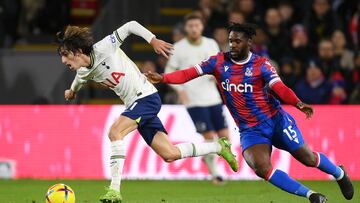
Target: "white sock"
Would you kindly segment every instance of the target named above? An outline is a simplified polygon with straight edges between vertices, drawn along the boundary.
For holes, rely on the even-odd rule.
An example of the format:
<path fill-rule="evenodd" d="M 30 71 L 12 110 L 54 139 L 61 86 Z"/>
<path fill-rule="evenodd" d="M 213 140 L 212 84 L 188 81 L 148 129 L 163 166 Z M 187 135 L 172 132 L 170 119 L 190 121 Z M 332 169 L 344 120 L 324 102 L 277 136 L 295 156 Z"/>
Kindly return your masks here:
<path fill-rule="evenodd" d="M 335 179 L 337 180 L 341 180 L 344 176 L 345 172 L 344 174 L 344 170 L 342 170 L 339 166 L 339 168 L 341 171 L 341 175 L 337 178 Z"/>
<path fill-rule="evenodd" d="M 110 188 L 116 190 L 116 191 L 120 191 L 121 180 L 122 172 L 125 160 L 126 150 L 126 146 L 124 141 L 122 140 L 119 140 L 111 142 L 111 155 L 110 159 L 111 177 L 111 181 Z"/>
<path fill-rule="evenodd" d="M 216 164 L 216 155 L 214 154 L 209 154 L 205 155 L 203 159 L 207 166 L 210 174 L 211 174 L 212 177 L 216 177 L 220 175 L 219 174 L 218 168 Z"/>
<path fill-rule="evenodd" d="M 310 199 L 308 198 L 312 195 L 310 194 L 316 193 L 314 191 L 310 190 L 309 190 L 306 195 L 307 198 Z"/>
<path fill-rule="evenodd" d="M 181 155 L 181 158 L 192 157 L 200 156 L 212 153 L 219 153 L 221 150 L 221 145 L 216 141 L 212 142 L 196 143 L 181 143 L 176 145 L 180 151 Z"/>

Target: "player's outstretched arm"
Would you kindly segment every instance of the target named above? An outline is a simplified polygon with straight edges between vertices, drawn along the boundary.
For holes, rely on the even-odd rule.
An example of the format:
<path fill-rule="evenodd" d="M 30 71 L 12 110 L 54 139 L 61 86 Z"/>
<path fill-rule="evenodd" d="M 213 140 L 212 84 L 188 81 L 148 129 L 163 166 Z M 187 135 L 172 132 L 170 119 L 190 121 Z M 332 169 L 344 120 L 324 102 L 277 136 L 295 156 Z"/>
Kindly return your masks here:
<path fill-rule="evenodd" d="M 160 74 L 149 71 L 150 72 L 145 73 L 145 75 L 151 83 L 158 83 L 163 82 L 161 83 L 176 84 L 182 84 L 184 83 L 200 76 L 197 71 L 195 67 L 191 67 L 191 68 L 184 69 L 182 70 L 178 70 L 170 73 L 164 74 Z"/>
<path fill-rule="evenodd" d="M 168 58 L 171 53 L 173 49 L 173 45 L 162 40 L 156 38 L 156 36 L 143 26 L 136 21 L 131 21 L 126 23 L 119 28 L 115 31 L 116 37 L 120 39 L 118 40 L 122 43 L 130 34 L 134 34 L 141 37 L 145 40 L 150 44 L 152 45 L 156 53 L 161 54 L 165 57 Z"/>
<path fill-rule="evenodd" d="M 313 108 L 309 105 L 302 102 L 301 101 L 292 90 L 285 85 L 280 79 L 278 82 L 274 83 L 271 87 L 272 89 L 285 103 L 290 104 L 294 106 L 301 111 L 306 114 L 306 116 L 308 119 L 312 117 L 314 110 L 313 112 Z"/>

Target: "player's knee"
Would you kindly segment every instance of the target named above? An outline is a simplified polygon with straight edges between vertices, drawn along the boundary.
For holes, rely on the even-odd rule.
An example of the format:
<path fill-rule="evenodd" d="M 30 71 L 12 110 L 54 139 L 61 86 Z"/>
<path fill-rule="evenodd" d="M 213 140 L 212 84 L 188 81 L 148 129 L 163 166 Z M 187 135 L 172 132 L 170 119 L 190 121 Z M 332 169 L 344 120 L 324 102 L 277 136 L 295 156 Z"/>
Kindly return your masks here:
<path fill-rule="evenodd" d="M 256 175 L 260 177 L 261 178 L 266 179 L 266 177 L 270 170 L 272 170 L 272 168 L 271 164 L 266 163 L 262 163 L 260 164 L 256 164 L 254 168 L 253 169 Z"/>
<path fill-rule="evenodd" d="M 111 141 L 120 140 L 118 139 L 123 139 L 123 136 L 113 127 L 111 127 L 109 131 L 108 136 Z"/>

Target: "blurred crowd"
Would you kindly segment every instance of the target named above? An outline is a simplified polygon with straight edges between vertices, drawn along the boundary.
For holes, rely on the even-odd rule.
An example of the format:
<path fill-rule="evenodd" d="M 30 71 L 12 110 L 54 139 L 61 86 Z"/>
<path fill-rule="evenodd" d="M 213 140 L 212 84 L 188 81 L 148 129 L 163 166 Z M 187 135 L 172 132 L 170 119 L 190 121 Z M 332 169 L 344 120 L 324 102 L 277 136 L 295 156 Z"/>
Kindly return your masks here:
<path fill-rule="evenodd" d="M 214 38 L 218 43 L 221 50 L 226 52 L 229 48 L 227 26 L 229 22 L 244 23 L 252 23 L 257 25 L 257 34 L 253 41 L 252 52 L 270 58 L 276 67 L 285 84 L 294 90 L 302 101 L 313 104 L 349 104 L 360 103 L 360 18 L 360 0 L 303 0 L 299 1 L 285 0 L 199 0 L 194 12 L 202 15 L 206 24 L 204 34 L 205 36 Z M 33 40 L 37 40 L 38 35 L 48 35 L 52 37 L 55 32 L 65 25 L 72 23 L 84 25 L 91 24 L 101 8 L 107 1 L 103 0 L 0 0 L 0 47 L 10 47 L 15 43 L 27 42 Z M 146 61 L 139 67 L 146 70 L 151 69 L 162 73 L 167 62 L 165 58 L 160 57 L 154 61 Z M 159 85 L 159 90 L 164 103 L 177 103 L 176 94 L 167 85 Z M 174 28 L 172 34 L 173 44 L 185 36 L 181 21 Z"/>
<path fill-rule="evenodd" d="M 225 51 L 229 50 L 227 26 L 230 22 L 243 23 L 252 23 L 257 25 L 257 34 L 253 41 L 252 51 L 257 54 L 268 57 L 278 69 L 279 74 L 286 85 L 293 89 L 302 101 L 312 104 L 351 104 L 360 103 L 360 33 L 359 25 L 360 19 L 360 1 L 332 0 L 304 0 L 300 1 L 280 0 L 269 1 L 265 0 L 199 0 L 198 8 L 194 12 L 201 14 L 206 22 L 204 35 L 215 39 L 218 43 L 221 50 Z M 183 38 L 184 34 L 181 22 L 173 28 L 173 43 Z M 161 73 L 164 67 L 154 62 L 152 66 Z M 168 96 L 162 100 L 166 103 L 175 101 L 166 93 L 161 93 Z M 147 61 L 145 67 L 153 62 Z"/>
<path fill-rule="evenodd" d="M 52 39 L 54 34 L 66 25 L 71 24 L 91 25 L 91 24 L 98 14 L 102 5 L 106 3 L 106 0 L 0 0 L 0 47 L 6 47 L 4 48 L 12 47 L 15 43 L 19 44 L 24 43 L 41 43 L 42 40 L 49 41 L 48 38 Z"/>

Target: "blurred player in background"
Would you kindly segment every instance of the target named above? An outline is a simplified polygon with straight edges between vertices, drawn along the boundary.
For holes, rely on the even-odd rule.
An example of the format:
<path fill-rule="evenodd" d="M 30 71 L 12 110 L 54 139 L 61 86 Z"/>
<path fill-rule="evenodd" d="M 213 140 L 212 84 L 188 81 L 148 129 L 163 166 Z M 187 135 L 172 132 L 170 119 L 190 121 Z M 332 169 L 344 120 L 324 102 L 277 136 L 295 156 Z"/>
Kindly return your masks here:
<path fill-rule="evenodd" d="M 216 136 L 229 138 L 229 132 L 227 128 L 227 124 L 224 117 L 222 101 L 216 86 L 215 80 L 213 76 L 207 76 L 195 79 L 183 85 L 171 85 L 178 93 L 181 103 L 185 105 L 190 116 L 196 128 L 196 131 L 201 134 L 207 142 L 211 142 L 218 138 Z M 184 67 L 189 67 L 195 65 L 200 62 L 219 52 L 219 48 L 215 40 L 202 36 L 203 28 L 204 30 L 203 20 L 200 15 L 192 13 L 184 17 L 184 22 L 186 37 L 174 44 L 174 52 L 170 57 L 166 67 L 165 72 L 172 72 L 180 69 Z M 216 163 L 216 154 L 208 154 L 202 158 L 206 164 L 215 184 L 223 182 L 223 179 L 218 170 Z"/>
<path fill-rule="evenodd" d="M 258 176 L 268 181 L 277 187 L 292 194 L 308 198 L 311 203 L 323 203 L 327 201 L 326 196 L 311 190 L 292 178 L 286 173 L 278 169 L 272 168 L 271 157 L 272 146 L 288 151 L 296 159 L 306 166 L 315 167 L 332 176 L 336 179 L 343 195 L 347 200 L 352 199 L 354 192 L 353 186 L 347 174 L 342 166 L 337 166 L 328 159 L 324 154 L 310 150 L 305 143 L 300 131 L 297 126 L 295 121 L 287 112 L 283 110 L 279 102 L 268 91 L 270 87 L 285 103 L 293 105 L 302 112 L 306 114 L 307 119 L 311 117 L 313 113 L 312 107 L 300 101 L 293 91 L 284 85 L 273 66 L 267 58 L 251 53 L 252 39 L 256 32 L 254 26 L 246 24 L 234 24 L 229 27 L 229 38 L 230 52 L 221 52 L 205 61 L 193 67 L 162 75 L 155 73 L 146 73 L 148 79 L 154 83 L 162 82 L 173 84 L 181 84 L 203 75 L 208 74 L 214 75 L 224 101 L 240 130 L 240 140 L 244 159 Z"/>
<path fill-rule="evenodd" d="M 216 153 L 226 159 L 234 171 L 238 170 L 237 160 L 231 151 L 230 145 L 226 139 L 222 139 L 217 141 L 204 143 L 180 143 L 175 146 L 169 141 L 166 131 L 157 115 L 161 107 L 161 101 L 156 89 L 139 70 L 137 66 L 126 55 L 120 48 L 120 46 L 128 35 L 133 34 L 140 36 L 153 46 L 155 52 L 167 57 L 172 52 L 172 45 L 156 38 L 151 32 L 135 21 L 132 21 L 125 24 L 100 41 L 94 44 L 92 36 L 88 28 L 81 28 L 74 26 L 69 26 L 57 34 L 57 41 L 59 45 L 58 51 L 61 57 L 62 62 L 71 70 L 76 70 L 77 74 L 70 88 L 64 92 L 67 100 L 74 99 L 77 91 L 79 91 L 83 84 L 90 80 L 100 83 L 113 90 L 120 98 L 125 103 L 126 109 L 112 125 L 108 135 L 111 142 L 111 183 L 106 194 L 100 198 L 100 201 L 116 203 L 122 201 L 120 190 L 121 174 L 123 169 L 126 152 L 126 145 L 123 139 L 128 134 L 134 130 L 137 129 L 150 147 L 167 162 L 171 162 L 179 159 L 204 155 L 211 153 Z"/>

